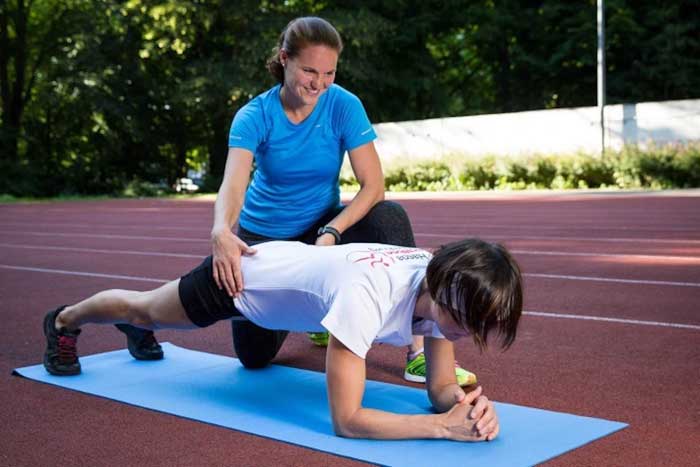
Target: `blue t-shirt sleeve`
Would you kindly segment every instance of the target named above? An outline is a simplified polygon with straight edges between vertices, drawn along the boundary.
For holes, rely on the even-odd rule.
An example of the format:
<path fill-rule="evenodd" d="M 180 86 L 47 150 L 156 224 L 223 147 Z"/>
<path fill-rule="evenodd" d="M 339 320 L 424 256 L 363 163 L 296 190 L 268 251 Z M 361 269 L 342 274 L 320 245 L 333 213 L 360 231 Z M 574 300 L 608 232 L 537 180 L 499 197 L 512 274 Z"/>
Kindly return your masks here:
<path fill-rule="evenodd" d="M 231 125 L 229 135 L 229 148 L 233 148 L 237 147 L 247 149 L 255 154 L 259 145 L 263 142 L 265 131 L 263 113 L 259 99 L 254 99 L 239 109 L 234 118 Z"/>
<path fill-rule="evenodd" d="M 346 91 L 342 93 L 336 115 L 338 119 L 341 140 L 343 149 L 349 151 L 376 139 L 376 134 L 373 128 L 365 110 L 359 98 L 353 94 Z"/>

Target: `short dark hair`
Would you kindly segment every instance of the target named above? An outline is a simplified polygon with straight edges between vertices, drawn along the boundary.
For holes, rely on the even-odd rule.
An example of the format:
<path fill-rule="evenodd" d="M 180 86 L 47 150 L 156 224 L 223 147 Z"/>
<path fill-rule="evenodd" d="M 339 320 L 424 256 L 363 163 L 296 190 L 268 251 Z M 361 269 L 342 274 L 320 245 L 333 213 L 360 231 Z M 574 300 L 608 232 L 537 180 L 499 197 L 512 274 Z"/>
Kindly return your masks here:
<path fill-rule="evenodd" d="M 455 321 L 470 333 L 478 347 L 483 350 L 486 346 L 489 332 L 495 329 L 499 335 L 502 349 L 508 349 L 515 339 L 519 320 L 522 313 L 522 304 L 523 298 L 521 272 L 515 260 L 502 245 L 477 239 L 467 239 L 439 247 L 427 267 L 426 276 L 427 285 L 431 298 L 451 314 Z"/>
<path fill-rule="evenodd" d="M 309 45 L 323 45 L 335 50 L 340 54 L 343 48 L 342 40 L 336 29 L 327 21 L 319 17 L 308 16 L 310 17 L 300 17 L 293 20 L 287 25 L 280 35 L 277 45 L 272 49 L 272 54 L 268 60 L 267 65 L 269 71 L 278 83 L 284 83 L 284 69 L 279 58 L 279 51 L 284 48 L 290 58 L 297 57 L 301 50 Z"/>

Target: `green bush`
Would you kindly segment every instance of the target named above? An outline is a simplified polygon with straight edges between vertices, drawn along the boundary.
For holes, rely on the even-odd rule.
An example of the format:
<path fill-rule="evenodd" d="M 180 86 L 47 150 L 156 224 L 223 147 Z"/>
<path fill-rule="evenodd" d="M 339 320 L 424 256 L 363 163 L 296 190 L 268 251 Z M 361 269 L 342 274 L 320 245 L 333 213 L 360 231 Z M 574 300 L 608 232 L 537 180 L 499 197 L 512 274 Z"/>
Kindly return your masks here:
<path fill-rule="evenodd" d="M 385 186 L 390 191 L 439 191 L 455 189 L 456 181 L 454 180 L 450 169 L 446 164 L 438 162 L 433 164 L 423 163 L 413 166 L 404 167 L 392 172 L 387 173 L 385 179 Z"/>
<path fill-rule="evenodd" d="M 156 183 L 135 179 L 134 179 L 125 186 L 117 195 L 125 197 L 154 197 L 161 196 L 174 192 L 164 183 Z"/>
<path fill-rule="evenodd" d="M 628 146 L 619 151 L 608 151 L 604 157 L 582 153 L 559 155 L 537 155 L 526 158 L 496 158 L 492 156 L 458 163 L 452 158 L 449 165 L 442 161 L 418 163 L 390 168 L 385 172 L 385 188 L 390 191 L 436 191 L 459 190 L 612 188 L 629 189 L 640 188 L 663 189 L 700 187 L 700 144 L 642 147 Z M 345 189 L 358 189 L 357 183 L 352 175 L 344 175 L 341 179 L 341 186 Z"/>
<path fill-rule="evenodd" d="M 466 163 L 458 175 L 459 184 L 463 189 L 474 190 L 487 190 L 495 188 L 498 180 L 498 176 L 496 168 L 496 162 L 494 158 L 490 157 L 478 162 L 470 162 Z"/>

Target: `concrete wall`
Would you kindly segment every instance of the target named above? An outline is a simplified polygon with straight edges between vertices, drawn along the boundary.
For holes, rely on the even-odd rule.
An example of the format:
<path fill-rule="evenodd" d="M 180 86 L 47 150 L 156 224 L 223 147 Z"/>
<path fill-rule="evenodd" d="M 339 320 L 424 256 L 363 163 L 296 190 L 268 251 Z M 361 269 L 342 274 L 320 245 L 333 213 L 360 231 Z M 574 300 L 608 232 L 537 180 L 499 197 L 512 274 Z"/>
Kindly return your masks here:
<path fill-rule="evenodd" d="M 399 160 L 424 159 L 437 159 L 447 156 L 477 157 L 488 154 L 516 157 L 536 153 L 570 153 L 581 151 L 597 154 L 600 150 L 600 135 L 599 114 L 596 107 L 575 108 L 546 110 L 377 124 L 373 125 L 379 137 L 375 142 L 380 156 L 385 163 Z M 700 99 L 606 106 L 605 116 L 606 124 L 606 147 L 618 149 L 625 144 L 638 144 L 700 141 Z"/>

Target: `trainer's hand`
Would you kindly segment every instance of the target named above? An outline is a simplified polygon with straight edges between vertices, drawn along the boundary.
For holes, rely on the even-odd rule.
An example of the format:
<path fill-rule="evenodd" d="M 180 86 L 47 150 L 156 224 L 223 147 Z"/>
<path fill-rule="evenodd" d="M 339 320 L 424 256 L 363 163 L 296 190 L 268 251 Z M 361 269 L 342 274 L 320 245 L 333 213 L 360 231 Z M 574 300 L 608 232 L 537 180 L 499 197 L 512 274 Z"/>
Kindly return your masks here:
<path fill-rule="evenodd" d="M 243 279 L 241 269 L 241 255 L 250 255 L 255 254 L 257 250 L 250 247 L 228 229 L 212 233 L 212 246 L 213 278 L 219 289 L 225 289 L 228 295 L 232 297 L 236 297 L 243 291 Z"/>
<path fill-rule="evenodd" d="M 318 237 L 315 243 L 316 246 L 332 246 L 336 244 L 335 241 L 335 237 L 331 234 L 327 233 Z"/>
<path fill-rule="evenodd" d="M 499 430 L 497 417 L 493 405 L 486 397 L 481 395 L 483 389 L 479 386 L 474 390 L 466 394 L 462 391 L 455 392 L 455 405 L 443 415 L 443 424 L 446 430 L 445 438 L 460 441 L 481 441 L 494 439 L 497 435 Z"/>

